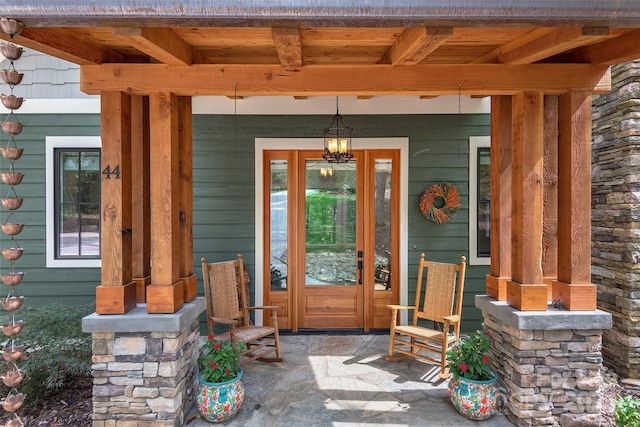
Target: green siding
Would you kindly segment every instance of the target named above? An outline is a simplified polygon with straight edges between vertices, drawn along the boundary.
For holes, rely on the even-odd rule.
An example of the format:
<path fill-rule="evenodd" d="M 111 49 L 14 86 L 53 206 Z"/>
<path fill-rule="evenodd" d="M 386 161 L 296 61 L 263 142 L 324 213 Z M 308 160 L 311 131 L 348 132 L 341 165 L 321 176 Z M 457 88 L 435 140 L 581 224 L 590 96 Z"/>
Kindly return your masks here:
<path fill-rule="evenodd" d="M 18 146 L 25 149 L 23 156 L 14 163 L 16 171 L 24 173 L 25 177 L 20 185 L 16 186 L 18 196 L 24 198 L 23 206 L 17 211 L 12 219 L 26 224 L 24 230 L 15 238 L 24 250 L 23 256 L 15 262 L 14 270 L 26 272 L 24 279 L 16 288 L 16 294 L 26 296 L 25 304 L 35 306 L 42 305 L 55 300 L 63 304 L 73 305 L 95 303 L 95 288 L 100 282 L 100 269 L 46 268 L 45 211 L 46 196 L 45 177 L 45 136 L 98 136 L 100 131 L 99 115 L 21 115 L 16 111 L 16 116 L 25 125 L 23 131 L 14 138 Z M 10 269 L 9 262 L 0 257 L 0 270 L 5 273 Z M 0 232 L 0 246 L 10 246 L 10 238 Z M 0 170 L 7 170 L 10 162 L 0 157 Z M 8 212 L 0 208 L 0 219 L 3 223 L 7 220 Z M 0 133 L 0 139 L 4 146 L 7 142 L 7 135 Z M 8 186 L 0 184 L 2 195 L 7 194 Z M 6 295 L 8 288 L 2 294 Z"/>
<path fill-rule="evenodd" d="M 432 259 L 451 262 L 468 255 L 468 136 L 489 135 L 489 115 L 449 115 L 405 115 L 347 116 L 354 129 L 353 137 L 407 137 L 409 141 L 409 210 L 408 217 L 409 301 L 413 301 L 417 261 L 423 250 Z M 211 261 L 229 259 L 242 252 L 252 275 L 255 263 L 254 208 L 254 138 L 321 137 L 323 128 L 329 124 L 330 116 L 269 116 L 195 115 L 193 120 L 194 182 L 194 270 L 198 276 L 201 291 L 199 259 L 204 255 Z M 19 239 L 26 252 L 16 263 L 16 269 L 28 273 L 17 289 L 32 305 L 48 302 L 51 296 L 73 303 L 93 302 L 100 275 L 98 269 L 45 269 L 45 226 L 44 146 L 45 136 L 68 135 L 90 136 L 99 135 L 99 117 L 95 115 L 29 115 L 21 118 L 26 127 L 16 140 L 26 153 L 16 164 L 16 169 L 26 174 L 24 181 L 16 190 L 25 198 L 24 206 L 18 213 L 19 220 L 27 224 Z M 425 219 L 418 208 L 419 197 L 427 186 L 443 180 L 451 181 L 459 189 L 463 206 L 451 220 L 444 224 L 435 224 Z M 487 266 L 468 266 L 463 318 L 463 330 L 471 330 L 479 326 L 482 314 L 474 307 L 474 294 L 484 293 Z M 2 259 L 4 271 L 9 264 Z M 7 163 L 3 158 L 2 169 L 6 169 Z"/>

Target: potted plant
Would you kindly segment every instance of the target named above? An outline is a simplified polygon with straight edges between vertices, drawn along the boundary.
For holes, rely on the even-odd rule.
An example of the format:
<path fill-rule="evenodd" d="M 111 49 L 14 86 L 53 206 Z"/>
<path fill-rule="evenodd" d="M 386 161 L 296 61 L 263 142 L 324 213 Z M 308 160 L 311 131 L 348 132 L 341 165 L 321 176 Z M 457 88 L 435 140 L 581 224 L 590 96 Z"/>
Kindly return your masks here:
<path fill-rule="evenodd" d="M 209 334 L 205 343 L 199 348 L 198 363 L 198 388 L 196 396 L 196 401 L 200 414 L 210 422 L 223 422 L 228 420 L 239 410 L 244 398 L 244 387 L 241 379 L 243 372 L 240 366 L 240 353 L 246 349 L 246 345 L 242 341 L 233 342 L 226 340 L 216 340 L 214 334 Z"/>
<path fill-rule="evenodd" d="M 449 393 L 452 403 L 461 414 L 468 418 L 475 420 L 484 420 L 494 415 L 497 411 L 497 384 L 498 376 L 491 368 L 491 363 L 489 357 L 489 333 L 478 330 L 470 335 L 461 338 L 457 344 L 446 353 L 449 371 L 453 374 L 449 384 Z"/>

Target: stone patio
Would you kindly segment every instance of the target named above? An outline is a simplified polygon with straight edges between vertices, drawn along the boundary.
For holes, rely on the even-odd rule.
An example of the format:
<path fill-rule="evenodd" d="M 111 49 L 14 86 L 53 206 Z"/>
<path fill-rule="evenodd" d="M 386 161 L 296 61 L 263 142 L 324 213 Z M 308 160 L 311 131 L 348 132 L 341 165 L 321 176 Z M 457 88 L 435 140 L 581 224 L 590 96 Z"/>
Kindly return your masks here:
<path fill-rule="evenodd" d="M 388 335 L 287 334 L 281 337 L 285 362 L 274 364 L 255 362 L 244 368 L 245 401 L 239 412 L 225 426 L 285 427 L 290 426 L 468 426 L 479 425 L 495 427 L 512 426 L 506 416 L 499 414 L 484 422 L 470 421 L 458 414 L 449 401 L 446 381 L 439 381 L 437 366 L 411 359 L 400 362 L 388 362 L 384 360 L 388 344 Z M 187 418 L 187 427 L 200 427 L 214 425 L 199 417 L 194 407 Z"/>

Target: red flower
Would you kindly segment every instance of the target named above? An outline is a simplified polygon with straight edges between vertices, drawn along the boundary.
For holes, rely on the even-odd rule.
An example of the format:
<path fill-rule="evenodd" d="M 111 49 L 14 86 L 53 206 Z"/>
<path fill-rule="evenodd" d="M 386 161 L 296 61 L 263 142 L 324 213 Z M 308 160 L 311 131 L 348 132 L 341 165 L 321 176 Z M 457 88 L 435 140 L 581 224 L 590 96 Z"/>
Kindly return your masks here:
<path fill-rule="evenodd" d="M 467 372 L 468 368 L 467 364 L 463 362 L 461 364 L 460 362 L 459 368 L 463 373 L 466 372 Z"/>
<path fill-rule="evenodd" d="M 214 343 L 213 350 L 219 350 L 221 345 L 220 343 L 216 343 L 215 345 Z"/>
<path fill-rule="evenodd" d="M 485 354 L 482 358 L 483 363 L 487 364 L 488 362 L 489 364 L 489 360 L 487 356 Z"/>
<path fill-rule="evenodd" d="M 214 338 L 214 334 L 209 334 L 207 338 L 209 340 L 213 340 Z"/>
<path fill-rule="evenodd" d="M 484 335 L 485 333 L 485 336 L 490 336 L 490 333 L 487 331 L 485 331 Z"/>
<path fill-rule="evenodd" d="M 226 369 L 225 372 L 226 375 L 230 375 L 231 371 L 228 369 Z"/>
<path fill-rule="evenodd" d="M 218 369 L 218 364 L 212 361 L 208 362 L 210 363 L 211 368 L 215 370 Z"/>

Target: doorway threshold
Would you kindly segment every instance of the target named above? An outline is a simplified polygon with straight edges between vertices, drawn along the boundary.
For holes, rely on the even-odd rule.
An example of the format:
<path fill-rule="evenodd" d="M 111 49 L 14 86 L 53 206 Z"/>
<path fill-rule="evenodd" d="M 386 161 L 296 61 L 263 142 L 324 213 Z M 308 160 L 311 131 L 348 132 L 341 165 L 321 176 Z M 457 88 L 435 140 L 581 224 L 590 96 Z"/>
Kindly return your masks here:
<path fill-rule="evenodd" d="M 290 330 L 280 330 L 279 333 L 281 335 L 293 336 L 298 335 L 389 335 L 389 329 L 370 329 L 367 333 L 363 329 L 355 328 L 351 329 L 347 328 L 329 329 L 320 329 L 300 328 L 297 333 Z"/>

